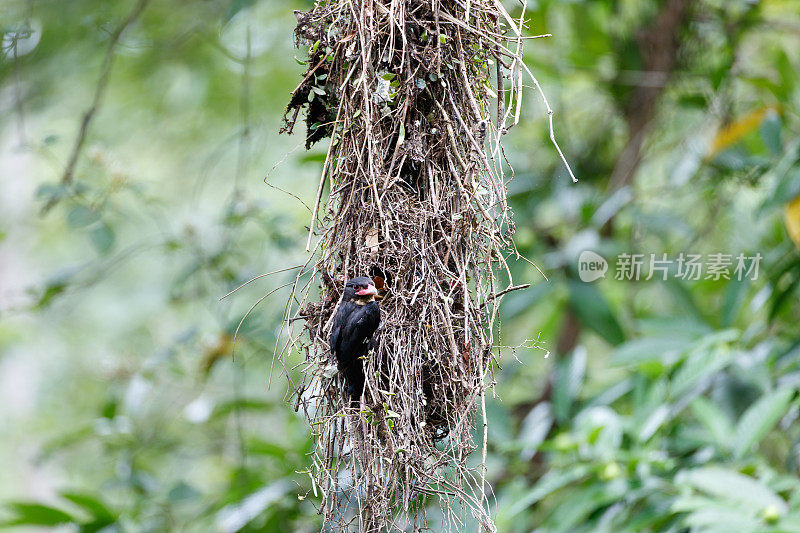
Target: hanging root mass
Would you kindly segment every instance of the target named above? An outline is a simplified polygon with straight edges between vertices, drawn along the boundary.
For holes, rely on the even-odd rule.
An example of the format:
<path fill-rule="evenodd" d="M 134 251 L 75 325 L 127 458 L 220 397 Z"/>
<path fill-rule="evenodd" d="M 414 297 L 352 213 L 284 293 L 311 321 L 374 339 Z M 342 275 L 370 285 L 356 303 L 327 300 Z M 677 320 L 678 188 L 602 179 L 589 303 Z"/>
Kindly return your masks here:
<path fill-rule="evenodd" d="M 286 369 L 292 353 L 304 354 L 301 382 L 290 382 L 297 406 L 309 420 L 316 442 L 308 475 L 327 530 L 360 531 L 461 530 L 478 524 L 486 531 L 495 531 L 490 515 L 491 493 L 485 482 L 486 431 L 485 394 L 493 382 L 492 368 L 497 363 L 497 312 L 503 294 L 518 287 L 499 283 L 512 280 L 505 261 L 514 251 L 500 136 L 519 119 L 523 73 L 521 23 L 515 23 L 497 0 L 320 0 L 310 12 L 297 12 L 296 44 L 308 48 L 307 71 L 287 107 L 284 131 L 292 132 L 300 111 L 305 109 L 307 147 L 330 137 L 309 236 L 319 236 L 308 264 L 295 281 L 286 321 L 287 342 L 279 356 Z M 379 276 L 383 281 L 382 320 L 376 343 L 364 361 L 366 384 L 362 401 L 351 403 L 343 394 L 342 376 L 330 376 L 329 332 L 345 279 L 361 275 Z M 318 209 L 327 183 L 329 194 L 321 214 Z M 482 455 L 468 459 L 482 441 Z"/>

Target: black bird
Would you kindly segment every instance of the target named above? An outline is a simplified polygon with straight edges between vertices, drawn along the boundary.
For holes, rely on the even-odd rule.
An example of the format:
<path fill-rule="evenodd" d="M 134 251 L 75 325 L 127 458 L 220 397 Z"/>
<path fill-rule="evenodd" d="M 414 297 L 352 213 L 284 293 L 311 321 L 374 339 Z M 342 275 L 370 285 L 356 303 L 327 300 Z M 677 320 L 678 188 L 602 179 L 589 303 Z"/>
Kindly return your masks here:
<path fill-rule="evenodd" d="M 364 387 L 363 357 L 367 354 L 372 337 L 380 323 L 380 308 L 374 297 L 379 293 L 370 277 L 362 276 L 346 281 L 343 297 L 333 321 L 330 342 L 331 354 L 336 357 L 338 369 L 344 376 L 347 395 L 355 402 L 360 398 Z"/>

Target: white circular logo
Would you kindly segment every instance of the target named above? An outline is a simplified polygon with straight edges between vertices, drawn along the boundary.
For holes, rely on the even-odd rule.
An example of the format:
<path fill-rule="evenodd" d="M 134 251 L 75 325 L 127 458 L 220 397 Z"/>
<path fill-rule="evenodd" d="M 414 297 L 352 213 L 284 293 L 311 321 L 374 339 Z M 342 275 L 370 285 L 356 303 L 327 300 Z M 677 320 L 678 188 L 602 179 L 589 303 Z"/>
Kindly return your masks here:
<path fill-rule="evenodd" d="M 602 256 L 590 250 L 586 250 L 580 253 L 578 260 L 578 273 L 582 282 L 591 282 L 604 277 L 608 269 L 608 263 Z"/>

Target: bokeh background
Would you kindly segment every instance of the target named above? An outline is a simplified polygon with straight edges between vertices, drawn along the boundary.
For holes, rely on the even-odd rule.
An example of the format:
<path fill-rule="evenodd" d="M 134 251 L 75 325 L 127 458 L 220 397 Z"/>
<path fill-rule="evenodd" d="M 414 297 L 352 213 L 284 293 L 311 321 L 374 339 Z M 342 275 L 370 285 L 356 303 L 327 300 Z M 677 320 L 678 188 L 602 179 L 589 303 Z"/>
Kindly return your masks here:
<path fill-rule="evenodd" d="M 259 279 L 226 299 L 218 298 L 254 276 L 301 262 L 324 146 L 304 151 L 302 135 L 278 136 L 283 109 L 303 70 L 293 45 L 294 9 L 309 9 L 310 0 L 150 0 L 138 14 L 141 0 L 2 0 L 0 14 L 0 525 L 76 531 L 317 531 L 320 526 L 308 473 L 309 429 L 284 401 L 288 383 L 272 360 L 286 291 L 267 298 L 243 323 L 232 360 L 232 336 L 243 315 L 262 295 L 288 281 L 290 272 Z M 496 373 L 496 397 L 489 400 L 489 471 L 500 532 L 555 531 L 800 531 L 800 300 L 800 115 L 800 4 L 795 0 L 528 0 L 529 34 L 553 34 L 526 43 L 526 57 L 554 108 L 557 136 L 580 182 L 573 185 L 548 139 L 546 111 L 534 89 L 527 93 L 521 122 L 506 137 L 507 154 L 516 172 L 510 187 L 519 250 L 547 274 L 547 281 L 524 260 L 514 264 L 514 281 L 534 285 L 504 298 L 502 364 Z M 762 255 L 757 279 L 678 279 L 614 279 L 615 258 L 624 253 L 678 257 L 680 253 Z M 605 278 L 586 284 L 578 279 L 577 256 L 590 248 L 612 265 Z M 71 176 L 63 180 L 85 113 L 93 112 Z M 519 17 L 521 4 L 508 0 L 507 9 Z"/>

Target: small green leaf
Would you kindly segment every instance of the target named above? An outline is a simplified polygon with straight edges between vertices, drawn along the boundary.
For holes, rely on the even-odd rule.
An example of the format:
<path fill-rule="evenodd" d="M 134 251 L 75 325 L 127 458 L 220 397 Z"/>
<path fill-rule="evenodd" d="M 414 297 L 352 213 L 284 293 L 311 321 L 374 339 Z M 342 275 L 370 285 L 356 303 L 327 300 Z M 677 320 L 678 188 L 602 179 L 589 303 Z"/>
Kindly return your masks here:
<path fill-rule="evenodd" d="M 647 418 L 641 426 L 638 435 L 639 442 L 646 442 L 655 434 L 670 417 L 670 409 L 668 405 L 662 404 L 657 407 Z"/>
<path fill-rule="evenodd" d="M 247 8 L 253 5 L 258 0 L 233 0 L 229 5 L 228 9 L 223 19 L 223 23 L 226 24 L 242 10 Z"/>
<path fill-rule="evenodd" d="M 619 323 L 615 317 L 614 312 L 600 291 L 592 285 L 576 281 L 569 281 L 569 298 L 573 312 L 584 325 L 595 332 L 611 344 L 616 345 L 622 343 L 626 338 Z"/>
<path fill-rule="evenodd" d="M 794 394 L 792 388 L 783 388 L 763 396 L 746 410 L 737 424 L 734 441 L 734 454 L 739 459 L 756 444 L 760 442 L 766 434 L 780 419 L 784 414 Z"/>
<path fill-rule="evenodd" d="M 553 392 L 553 411 L 557 420 L 561 422 L 568 420 L 571 408 L 577 399 L 582 388 L 586 370 L 587 358 L 586 349 L 579 346 L 570 355 L 557 361 L 555 372 L 555 386 Z"/>
<path fill-rule="evenodd" d="M 652 336 L 633 339 L 619 346 L 612 356 L 612 363 L 621 365 L 636 364 L 642 364 L 649 361 L 658 361 L 665 364 L 671 364 L 677 359 L 679 354 L 687 350 L 692 344 L 692 340 L 687 337 L 674 336 Z"/>
<path fill-rule="evenodd" d="M 171 489 L 168 495 L 169 502 L 177 502 L 195 499 L 201 494 L 196 489 L 182 481 L 180 481 Z"/>
<path fill-rule="evenodd" d="M 733 470 L 715 466 L 709 466 L 680 472 L 676 477 L 676 482 L 680 485 L 689 485 L 706 493 L 754 510 L 759 511 L 771 505 L 775 506 L 783 512 L 787 509 L 786 502 L 760 481 Z"/>
<path fill-rule="evenodd" d="M 116 520 L 116 516 L 104 503 L 92 496 L 82 493 L 66 491 L 59 493 L 61 497 L 69 501 L 88 512 L 94 518 L 107 523 L 110 523 Z"/>
<path fill-rule="evenodd" d="M 715 404 L 703 397 L 698 397 L 691 402 L 690 406 L 693 414 L 710 432 L 715 442 L 720 448 L 724 448 L 731 440 L 733 433 L 733 428 L 726 414 L 719 409 Z"/>
<path fill-rule="evenodd" d="M 35 306 L 36 309 L 42 309 L 48 306 L 52 300 L 65 291 L 68 287 L 72 277 L 74 275 L 74 271 L 61 271 L 48 278 L 44 286 L 44 290 L 38 296 Z"/>
<path fill-rule="evenodd" d="M 99 220 L 99 212 L 82 205 L 76 205 L 67 213 L 67 224 L 73 228 L 78 228 L 87 226 Z"/>
<path fill-rule="evenodd" d="M 449 38 L 449 36 L 444 34 L 440 34 L 439 37 L 439 41 L 441 44 L 445 44 Z"/>
<path fill-rule="evenodd" d="M 588 469 L 586 465 L 577 464 L 574 468 L 565 471 L 555 470 L 551 470 L 539 479 L 533 487 L 505 509 L 498 511 L 498 520 L 510 522 L 512 518 L 529 508 L 534 504 L 541 500 L 546 496 L 580 479 L 588 474 Z"/>
<path fill-rule="evenodd" d="M 770 110 L 762 123 L 760 129 L 760 134 L 762 141 L 767 148 L 775 155 L 780 154 L 782 150 L 781 133 L 781 121 L 779 115 L 774 110 Z"/>
<path fill-rule="evenodd" d="M 326 94 L 325 90 L 322 88 L 317 86 L 313 86 L 312 85 L 311 90 L 318 95 L 323 96 L 327 95 Z"/>
<path fill-rule="evenodd" d="M 744 278 L 740 280 L 732 277 L 726 289 L 722 306 L 721 321 L 721 326 L 727 328 L 733 323 L 739 314 L 747 296 L 747 291 L 749 287 L 749 278 Z"/>
<path fill-rule="evenodd" d="M 398 146 L 402 145 L 405 139 L 405 133 L 406 135 L 404 123 L 403 125 L 401 122 L 399 133 L 397 145 Z"/>
<path fill-rule="evenodd" d="M 104 222 L 90 230 L 89 236 L 92 244 L 97 251 L 101 254 L 106 254 L 112 249 L 115 243 L 115 233 L 109 225 Z"/>
<path fill-rule="evenodd" d="M 48 201 L 61 199 L 67 195 L 68 191 L 64 185 L 60 184 L 45 183 L 38 187 L 36 193 L 36 198 Z"/>
<path fill-rule="evenodd" d="M 45 505 L 35 503 L 15 502 L 7 505 L 7 508 L 15 515 L 5 524 L 9 525 L 22 525 L 55 526 L 67 523 L 73 523 L 75 520 L 71 515 L 59 509 Z"/>

